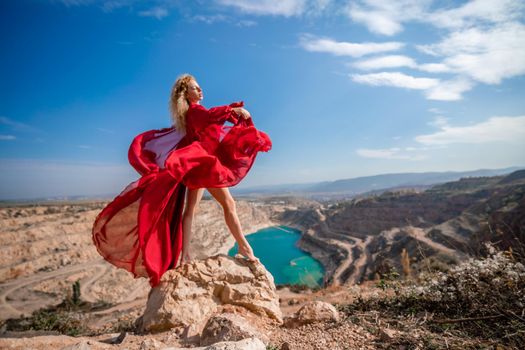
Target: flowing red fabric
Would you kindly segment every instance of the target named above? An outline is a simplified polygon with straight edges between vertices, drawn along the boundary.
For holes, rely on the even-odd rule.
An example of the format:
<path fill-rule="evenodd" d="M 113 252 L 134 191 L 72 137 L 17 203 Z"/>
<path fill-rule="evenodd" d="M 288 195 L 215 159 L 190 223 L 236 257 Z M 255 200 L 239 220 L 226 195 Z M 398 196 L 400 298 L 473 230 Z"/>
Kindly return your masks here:
<path fill-rule="evenodd" d="M 139 179 L 131 183 L 100 212 L 95 220 L 92 231 L 93 241 L 99 253 L 111 264 L 129 271 L 136 277 L 147 277 L 152 287 L 158 285 L 163 274 L 168 270 L 176 267 L 182 248 L 182 213 L 185 201 L 186 189 L 229 187 L 235 185 L 244 178 L 252 166 L 258 152 L 268 152 L 272 146 L 271 140 L 267 134 L 256 129 L 251 119 L 238 118 L 231 107 L 243 107 L 243 101 L 224 106 L 215 107 L 208 109 L 198 104 L 191 104 L 186 116 L 186 133 L 180 132 L 174 127 L 146 131 L 136 136 L 131 144 L 128 154 L 129 162 L 142 175 Z M 225 121 L 233 122 L 233 126 L 224 125 Z"/>

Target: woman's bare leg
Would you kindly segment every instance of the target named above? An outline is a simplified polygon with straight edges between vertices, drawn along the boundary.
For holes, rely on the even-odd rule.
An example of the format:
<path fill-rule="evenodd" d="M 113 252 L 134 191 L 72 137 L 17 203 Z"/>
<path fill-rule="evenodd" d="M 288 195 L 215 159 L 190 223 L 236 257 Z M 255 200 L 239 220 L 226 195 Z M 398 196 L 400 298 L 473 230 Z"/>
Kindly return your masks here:
<path fill-rule="evenodd" d="M 243 234 L 239 219 L 238 218 L 236 210 L 236 205 L 234 200 L 230 193 L 228 188 L 209 188 L 207 189 L 210 193 L 219 203 L 223 208 L 225 220 L 228 227 L 238 244 L 239 248 L 239 253 L 252 261 L 258 261 L 258 258 L 254 257 L 253 250 Z"/>
<path fill-rule="evenodd" d="M 182 221 L 183 239 L 183 244 L 181 258 L 181 264 L 188 262 L 192 259 L 190 251 L 190 244 L 192 233 L 192 224 L 195 213 L 198 211 L 198 205 L 203 195 L 204 189 L 202 188 L 200 189 L 188 189 L 186 196 L 186 204 L 183 213 Z"/>

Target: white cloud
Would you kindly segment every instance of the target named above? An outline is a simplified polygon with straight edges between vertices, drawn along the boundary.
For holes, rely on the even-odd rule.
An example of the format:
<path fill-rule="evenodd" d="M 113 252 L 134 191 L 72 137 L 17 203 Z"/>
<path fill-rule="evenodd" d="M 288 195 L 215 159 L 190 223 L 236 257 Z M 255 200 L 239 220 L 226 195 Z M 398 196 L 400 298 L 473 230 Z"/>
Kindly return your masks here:
<path fill-rule="evenodd" d="M 387 56 L 381 56 L 355 62 L 353 66 L 359 69 L 366 70 L 382 69 L 386 68 L 409 67 L 416 67 L 417 65 L 415 61 L 411 58 L 407 56 L 399 55 L 389 55 Z"/>
<path fill-rule="evenodd" d="M 398 72 L 380 72 L 382 73 L 362 74 L 352 74 L 351 77 L 353 81 L 369 85 L 378 86 L 390 86 L 411 89 L 424 90 L 438 86 L 439 82 L 439 79 L 427 78 L 421 78 L 415 77 Z"/>
<path fill-rule="evenodd" d="M 437 78 L 417 77 L 399 72 L 379 72 L 381 73 L 359 74 L 350 74 L 351 79 L 355 82 L 373 86 L 386 86 L 410 89 L 419 90 L 424 90 L 424 94 L 426 98 L 431 100 L 454 101 L 462 99 L 462 93 L 471 89 L 473 85 L 470 80 L 464 78 L 443 81 Z"/>
<path fill-rule="evenodd" d="M 431 9 L 431 5 L 438 2 L 431 0 L 399 0 L 395 1 L 383 0 L 361 0 L 351 2 L 344 11 L 353 21 L 364 25 L 372 32 L 385 35 L 393 35 L 403 31 L 403 23 L 412 22 L 428 23 L 441 28 L 456 29 L 470 27 L 481 24 L 494 24 L 508 22 L 521 17 L 525 6 L 522 0 L 472 0 L 460 6 L 449 8 L 437 8 Z"/>
<path fill-rule="evenodd" d="M 371 32 L 387 35 L 393 35 L 401 31 L 402 27 L 400 23 L 390 16 L 384 13 L 377 11 L 363 11 L 360 7 L 353 5 L 349 11 L 349 16 L 356 22 L 362 23 L 366 25 Z"/>
<path fill-rule="evenodd" d="M 334 1 L 332 0 L 215 0 L 214 2 L 219 5 L 224 7 L 228 10 L 235 8 L 244 13 L 255 15 L 271 15 L 288 17 L 306 15 L 317 15 L 327 10 Z M 98 6 L 104 13 L 110 13 L 118 9 L 127 8 L 132 12 L 137 13 L 142 16 L 154 17 L 158 19 L 165 17 L 168 13 L 168 9 L 175 8 L 179 8 L 183 13 L 187 13 L 191 7 L 185 1 L 169 0 L 141 1 L 140 0 L 50 0 L 50 1 L 63 3 L 66 7 L 79 6 L 86 6 L 93 5 Z M 204 5 L 206 2 L 199 1 L 196 6 Z M 156 7 L 149 9 L 146 7 L 155 5 Z"/>
<path fill-rule="evenodd" d="M 404 150 L 409 152 L 422 151 L 428 150 L 430 148 L 424 147 L 405 147 L 405 149 Z"/>
<path fill-rule="evenodd" d="M 417 70 L 425 71 L 431 73 L 443 73 L 452 72 L 452 70 L 450 67 L 443 63 L 427 63 L 425 64 L 421 64 L 416 66 Z"/>
<path fill-rule="evenodd" d="M 430 14 L 422 20 L 427 20 L 439 27 L 457 28 L 475 25 L 482 23 L 501 23 L 515 20 L 521 16 L 525 4 L 519 0 L 472 0 L 461 6 L 452 9 L 438 10 Z"/>
<path fill-rule="evenodd" d="M 67 7 L 80 6 L 87 6 L 94 5 L 100 8 L 104 13 L 110 13 L 116 10 L 123 8 L 133 8 L 135 4 L 141 0 L 50 0 L 53 2 L 59 2 L 63 4 Z M 157 2 L 163 3 L 169 3 L 171 0 L 161 0 Z"/>
<path fill-rule="evenodd" d="M 387 55 L 356 61 L 350 65 L 354 67 L 363 70 L 373 70 L 389 68 L 405 67 L 427 72 L 432 73 L 442 73 L 453 72 L 452 68 L 443 63 L 432 63 L 418 64 L 413 58 L 403 55 Z"/>
<path fill-rule="evenodd" d="M 479 82 L 487 84 L 500 84 L 503 79 L 525 74 L 525 26 L 514 22 L 502 24 L 486 29 L 470 28 L 453 32 L 440 42 L 428 45 L 419 45 L 418 49 L 428 54 L 442 58 L 442 62 L 436 63 L 417 64 L 412 58 L 402 55 L 392 55 L 372 58 L 355 62 L 353 66 L 359 69 L 369 70 L 402 67 L 434 73 L 451 73 L 456 75 L 449 79 L 414 78 L 408 75 L 394 72 L 390 73 L 384 72 L 373 74 L 352 76 L 354 81 L 379 86 L 393 86 L 417 89 L 424 89 L 426 98 L 433 100 L 450 101 L 455 101 L 463 99 L 463 93 L 470 90 Z"/>
<path fill-rule="evenodd" d="M 366 25 L 371 32 L 390 36 L 401 32 L 403 29 L 402 23 L 409 20 L 414 20 L 422 17 L 431 1 L 429 0 L 398 0 L 394 1 L 384 0 L 364 0 L 350 3 L 345 12 L 354 21 Z"/>
<path fill-rule="evenodd" d="M 247 20 L 243 19 L 239 20 L 226 15 L 218 14 L 214 14 L 212 15 L 196 15 L 192 17 L 189 17 L 189 21 L 198 22 L 202 22 L 211 25 L 217 23 L 228 23 L 233 24 L 239 27 L 249 27 L 256 26 L 258 22 L 251 20 Z"/>
<path fill-rule="evenodd" d="M 433 154 L 438 158 L 446 155 L 448 160 L 450 155 L 464 157 L 476 158 L 481 147 L 486 147 L 487 158 L 483 158 L 483 162 L 493 162 L 499 158 L 505 157 L 511 160 L 509 164 L 523 163 L 523 150 L 525 146 L 525 116 L 510 117 L 506 116 L 496 116 L 480 122 L 464 126 L 456 126 L 450 125 L 449 120 L 442 116 L 436 116 L 433 121 L 428 124 L 438 129 L 435 133 L 419 135 L 413 139 L 421 146 L 396 147 L 381 149 L 360 148 L 355 151 L 362 158 L 421 161 L 429 158 L 429 153 L 444 148 L 448 149 L 447 153 Z M 450 146 L 454 144 L 476 144 L 475 148 L 466 149 Z M 509 144 L 513 145 L 510 149 Z"/>
<path fill-rule="evenodd" d="M 441 114 L 443 113 L 440 109 L 436 108 L 430 108 L 427 110 L 431 113 L 436 114 Z"/>
<path fill-rule="evenodd" d="M 469 91 L 474 85 L 469 79 L 459 78 L 445 81 L 441 81 L 435 86 L 429 89 L 425 92 L 425 96 L 429 99 L 433 100 L 450 101 L 456 101 L 462 99 L 462 93 Z"/>
<path fill-rule="evenodd" d="M 435 44 L 417 46 L 422 51 L 429 54 L 445 57 L 442 64 L 451 71 L 468 76 L 477 81 L 488 84 L 499 84 L 503 79 L 525 74 L 525 26 L 520 23 L 512 22 L 494 26 L 488 29 L 476 28 L 470 28 L 453 32 L 440 42 Z"/>
<path fill-rule="evenodd" d="M 312 9 L 316 11 L 322 11 L 328 8 L 329 6 L 332 2 L 332 0 L 314 0 L 309 2 L 309 4 Z"/>
<path fill-rule="evenodd" d="M 306 0 L 216 0 L 216 2 L 222 5 L 234 7 L 245 13 L 260 15 L 281 15 L 287 17 L 299 15 L 303 14 L 306 8 Z"/>
<path fill-rule="evenodd" d="M 356 153 L 360 156 L 364 158 L 385 159 L 401 159 L 414 161 L 418 161 L 426 159 L 426 156 L 421 154 L 411 154 L 403 153 L 402 149 L 395 147 L 397 148 L 381 149 L 366 149 L 364 148 L 356 150 Z M 406 149 L 406 151 L 411 152 L 419 150 L 415 148 L 413 149 Z"/>
<path fill-rule="evenodd" d="M 360 57 L 369 54 L 376 53 L 399 50 L 405 44 L 397 42 L 386 42 L 380 43 L 366 42 L 362 43 L 338 42 L 329 38 L 321 38 L 306 34 L 300 37 L 300 46 L 308 51 L 315 52 L 323 52 L 332 54 L 338 56 L 343 56 Z"/>
<path fill-rule="evenodd" d="M 217 14 L 213 15 L 197 15 L 192 17 L 191 19 L 192 21 L 203 22 L 207 24 L 213 24 L 219 22 L 224 22 L 228 20 L 229 19 L 225 16 L 221 14 Z"/>
<path fill-rule="evenodd" d="M 3 116 L 0 116 L 0 124 L 6 125 L 7 126 L 14 130 L 21 131 L 38 131 L 38 130 L 31 126 L 27 124 L 19 122 Z"/>
<path fill-rule="evenodd" d="M 427 145 L 444 145 L 457 143 L 478 144 L 498 141 L 516 143 L 525 143 L 525 116 L 511 117 L 501 117 L 492 117 L 487 120 L 474 125 L 462 126 L 450 126 L 447 122 L 436 124 L 441 130 L 431 134 L 415 136 L 415 140 L 420 143 Z"/>
<path fill-rule="evenodd" d="M 167 9 L 163 7 L 155 7 L 150 9 L 138 12 L 139 16 L 148 17 L 153 17 L 159 20 L 160 20 L 165 17 L 169 14 Z"/>
<path fill-rule="evenodd" d="M 256 26 L 258 23 L 256 21 L 250 20 L 239 20 L 236 24 L 237 26 L 242 27 L 249 27 Z"/>
<path fill-rule="evenodd" d="M 436 116 L 433 121 L 428 123 L 430 125 L 436 127 L 440 127 L 447 126 L 448 124 L 448 118 L 447 118 L 443 116 Z"/>
<path fill-rule="evenodd" d="M 122 8 L 131 6 L 137 0 L 109 0 L 107 1 L 103 1 L 103 3 L 101 6 L 101 8 L 104 12 L 109 13 L 115 10 Z"/>
<path fill-rule="evenodd" d="M 82 6 L 89 5 L 95 2 L 95 0 L 60 0 L 61 3 L 68 7 L 73 6 Z"/>
<path fill-rule="evenodd" d="M 425 94 L 428 99 L 453 101 L 461 99 L 464 92 L 470 90 L 479 82 L 486 84 L 499 84 L 505 79 L 525 75 L 525 26 L 519 22 L 524 16 L 525 2 L 521 0 L 472 0 L 454 7 L 448 7 L 432 0 L 419 1 L 415 0 L 388 1 L 384 0 L 360 0 L 351 3 L 347 8 L 347 14 L 354 22 L 366 25 L 371 32 L 387 35 L 393 35 L 402 31 L 404 23 L 413 22 L 427 24 L 447 30 L 441 40 L 435 43 L 416 46 L 420 51 L 438 57 L 441 61 L 419 64 L 408 58 L 380 58 L 357 62 L 355 66 L 360 69 L 380 69 L 398 67 L 405 67 L 431 73 L 446 73 L 455 74 L 453 78 L 442 82 L 434 89 Z"/>
<path fill-rule="evenodd" d="M 451 79 L 445 80 L 435 78 L 421 77 L 417 78 L 400 72 L 381 72 L 372 74 L 356 74 L 350 75 L 355 82 L 378 86 L 390 86 L 425 90 L 426 99 L 446 101 L 454 101 L 463 99 L 463 93 L 472 89 L 475 84 L 470 78 L 466 77 L 457 76 Z M 402 55 L 386 55 L 357 61 L 349 65 L 362 70 L 374 70 L 405 67 L 430 72 L 450 72 L 451 68 L 444 64 L 425 64 L 419 65 L 415 60 L 410 57 Z"/>
<path fill-rule="evenodd" d="M 7 140 L 12 140 L 16 139 L 16 137 L 12 135 L 0 135 L 0 140 L 4 141 Z"/>
<path fill-rule="evenodd" d="M 307 16 L 311 15 L 315 16 L 320 14 L 327 10 L 333 2 L 332 0 L 216 0 L 215 2 L 221 5 L 236 8 L 242 12 L 254 15 L 271 15 L 288 17 L 305 15 Z"/>

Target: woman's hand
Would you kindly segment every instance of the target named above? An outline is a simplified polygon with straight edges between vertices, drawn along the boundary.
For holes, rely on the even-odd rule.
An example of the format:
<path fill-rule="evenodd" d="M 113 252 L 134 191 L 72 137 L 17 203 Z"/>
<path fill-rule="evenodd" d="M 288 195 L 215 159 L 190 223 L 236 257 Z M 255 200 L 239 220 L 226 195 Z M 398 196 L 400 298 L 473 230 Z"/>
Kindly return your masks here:
<path fill-rule="evenodd" d="M 235 107 L 233 109 L 237 115 L 245 119 L 247 119 L 251 118 L 251 116 L 249 112 L 244 108 L 240 107 Z"/>

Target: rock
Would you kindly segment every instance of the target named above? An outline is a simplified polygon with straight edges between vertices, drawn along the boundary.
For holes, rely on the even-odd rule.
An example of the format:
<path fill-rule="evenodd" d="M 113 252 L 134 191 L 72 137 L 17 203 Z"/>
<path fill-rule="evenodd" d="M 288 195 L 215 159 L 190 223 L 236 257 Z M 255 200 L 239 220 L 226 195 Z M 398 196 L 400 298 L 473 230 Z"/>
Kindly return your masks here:
<path fill-rule="evenodd" d="M 104 335 L 108 338 L 97 340 L 101 343 L 110 344 L 121 344 L 124 340 L 126 338 L 127 332 L 123 331 L 119 333 L 112 333 L 106 334 Z"/>
<path fill-rule="evenodd" d="M 167 272 L 163 276 L 159 285 L 150 291 L 145 312 L 138 323 L 142 331 L 158 332 L 174 328 L 180 328 L 195 327 L 194 332 L 199 332 L 207 319 L 225 305 L 238 305 L 256 314 L 282 323 L 282 317 L 273 277 L 260 262 L 250 262 L 246 260 L 233 258 L 223 254 L 219 254 L 203 260 L 195 260 Z"/>
<path fill-rule="evenodd" d="M 289 317 L 284 320 L 284 326 L 290 328 L 294 328 L 306 324 L 324 321 L 339 321 L 339 314 L 334 306 L 328 303 L 320 301 L 311 301 L 302 306 L 295 314 Z"/>
<path fill-rule="evenodd" d="M 71 263 L 71 260 L 67 257 L 62 257 L 60 260 L 60 265 L 63 266 L 67 265 Z"/>
<path fill-rule="evenodd" d="M 124 330 L 123 332 L 120 333 L 119 336 L 112 340 L 112 344 L 121 344 L 124 340 L 127 334 Z"/>
<path fill-rule="evenodd" d="M 75 344 L 71 345 L 61 348 L 61 350 L 89 350 L 92 348 L 88 345 L 90 344 L 87 340 L 83 340 L 82 342 Z"/>
<path fill-rule="evenodd" d="M 260 339 L 253 337 L 237 341 L 228 341 L 216 343 L 208 346 L 196 347 L 189 348 L 171 347 L 166 347 L 161 350 L 266 350 L 266 346 Z"/>
<path fill-rule="evenodd" d="M 155 339 L 150 338 L 146 339 L 141 342 L 139 350 L 159 350 L 165 348 L 166 345 L 161 342 L 156 340 L 156 339 Z"/>
<path fill-rule="evenodd" d="M 266 346 L 260 339 L 256 338 L 249 338 L 234 342 L 220 342 L 209 346 L 196 348 L 191 348 L 191 350 L 266 350 Z M 179 350 L 185 350 L 184 348 Z"/>
<path fill-rule="evenodd" d="M 291 347 L 289 343 L 288 342 L 284 342 L 281 346 L 280 350 L 291 350 Z"/>
<path fill-rule="evenodd" d="M 229 313 L 225 313 L 216 315 L 208 319 L 201 336 L 200 345 L 208 345 L 223 341 L 236 341 L 252 337 L 256 337 L 262 339 L 266 344 L 269 340 L 266 336 L 262 335 L 259 331 L 249 324 L 248 320 L 241 316 Z"/>
<path fill-rule="evenodd" d="M 381 341 L 384 342 L 389 342 L 393 341 L 396 336 L 396 331 L 391 329 L 385 328 L 383 328 L 379 330 L 379 334 L 378 335 Z"/>

